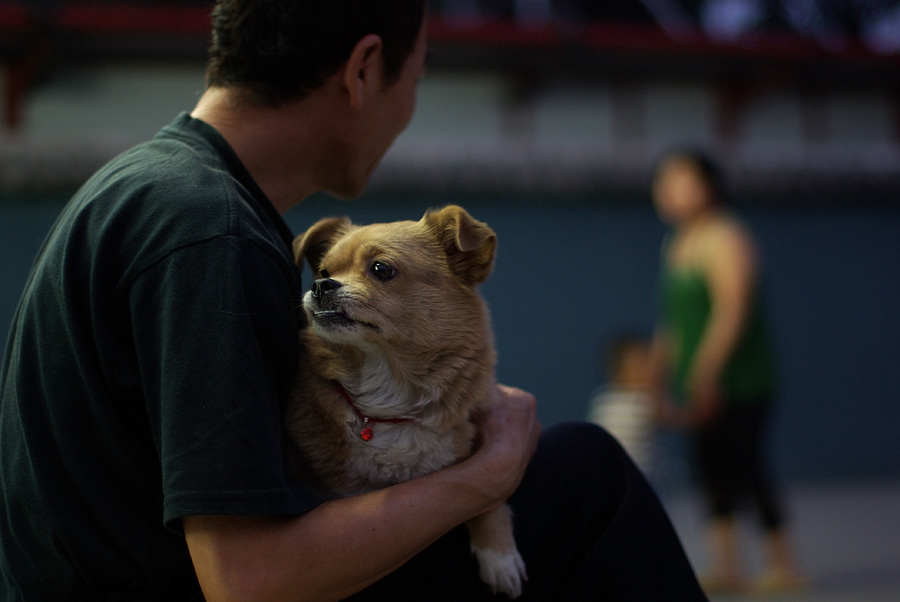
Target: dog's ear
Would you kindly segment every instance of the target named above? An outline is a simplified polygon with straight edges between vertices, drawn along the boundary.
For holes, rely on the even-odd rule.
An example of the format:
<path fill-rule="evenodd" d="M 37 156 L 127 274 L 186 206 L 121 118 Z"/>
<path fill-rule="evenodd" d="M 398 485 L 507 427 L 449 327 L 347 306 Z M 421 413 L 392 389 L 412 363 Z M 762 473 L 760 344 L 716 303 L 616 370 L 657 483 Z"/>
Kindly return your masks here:
<path fill-rule="evenodd" d="M 486 224 L 474 219 L 461 206 L 449 205 L 442 209 L 428 211 L 421 221 L 432 230 L 446 253 L 449 265 L 452 271 L 465 282 L 470 285 L 480 284 L 488 278 L 493 266 L 497 243 L 496 233 Z"/>
<path fill-rule="evenodd" d="M 334 243 L 340 233 L 350 227 L 351 221 L 345 217 L 334 217 L 323 219 L 317 222 L 304 233 L 296 237 L 293 242 L 293 251 L 295 263 L 302 269 L 304 258 L 309 264 L 314 274 L 318 274 L 321 259 Z"/>

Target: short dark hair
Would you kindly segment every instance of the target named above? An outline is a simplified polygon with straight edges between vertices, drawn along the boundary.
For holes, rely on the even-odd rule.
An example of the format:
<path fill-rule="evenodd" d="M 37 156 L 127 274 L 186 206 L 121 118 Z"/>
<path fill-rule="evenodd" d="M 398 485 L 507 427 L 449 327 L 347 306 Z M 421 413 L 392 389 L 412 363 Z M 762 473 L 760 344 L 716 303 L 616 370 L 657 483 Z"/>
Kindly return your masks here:
<path fill-rule="evenodd" d="M 426 11 L 426 0 L 218 0 L 212 12 L 212 36 L 206 77 L 208 86 L 235 86 L 243 88 L 252 103 L 273 106 L 304 96 L 319 86 L 347 60 L 354 46 L 364 35 L 375 34 L 381 37 L 386 82 L 396 81 L 417 40 Z"/>

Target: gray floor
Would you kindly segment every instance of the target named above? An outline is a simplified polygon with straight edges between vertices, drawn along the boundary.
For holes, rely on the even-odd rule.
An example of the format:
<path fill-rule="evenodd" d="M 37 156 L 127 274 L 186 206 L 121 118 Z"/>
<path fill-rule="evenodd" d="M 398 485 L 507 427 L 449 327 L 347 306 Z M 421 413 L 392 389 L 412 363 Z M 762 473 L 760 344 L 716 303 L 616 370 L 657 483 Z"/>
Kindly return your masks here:
<path fill-rule="evenodd" d="M 900 479 L 875 481 L 824 483 L 794 486 L 784 490 L 796 547 L 801 564 L 811 579 L 810 586 L 801 592 L 773 595 L 747 594 L 710 597 L 711 602 L 741 601 L 796 602 L 900 602 Z M 697 573 L 702 575 L 706 560 L 700 499 L 694 491 L 663 495 L 663 500 Z M 750 515 L 741 520 L 741 531 L 746 543 L 744 548 L 747 564 L 754 570 L 760 570 L 759 537 Z"/>

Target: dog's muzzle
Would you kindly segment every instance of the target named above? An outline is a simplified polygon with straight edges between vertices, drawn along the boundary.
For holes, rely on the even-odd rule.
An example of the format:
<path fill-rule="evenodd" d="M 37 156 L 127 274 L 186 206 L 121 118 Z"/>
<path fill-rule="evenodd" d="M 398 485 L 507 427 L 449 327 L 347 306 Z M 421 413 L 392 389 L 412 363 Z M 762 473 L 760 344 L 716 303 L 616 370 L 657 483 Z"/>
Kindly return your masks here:
<path fill-rule="evenodd" d="M 322 278 L 314 281 L 311 290 L 313 298 L 318 302 L 322 301 L 327 293 L 338 289 L 342 286 L 340 282 L 331 278 Z"/>

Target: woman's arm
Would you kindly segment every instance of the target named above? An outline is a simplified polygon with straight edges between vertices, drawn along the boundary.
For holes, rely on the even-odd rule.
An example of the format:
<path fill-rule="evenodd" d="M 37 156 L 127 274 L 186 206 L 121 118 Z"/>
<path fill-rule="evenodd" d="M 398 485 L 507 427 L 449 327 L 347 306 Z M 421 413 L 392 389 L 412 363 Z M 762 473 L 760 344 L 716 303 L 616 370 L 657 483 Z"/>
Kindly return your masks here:
<path fill-rule="evenodd" d="M 499 403 L 479 419 L 480 446 L 472 457 L 456 465 L 424 477 L 365 494 L 326 502 L 304 515 L 292 517 L 218 516 L 194 516 L 183 518 L 185 536 L 204 595 L 209 602 L 305 600 L 339 600 L 362 589 L 402 566 L 406 561 L 454 527 L 479 514 L 501 505 L 515 490 L 536 447 L 540 431 L 534 397 L 520 390 L 502 387 Z"/>
<path fill-rule="evenodd" d="M 671 369 L 671 359 L 670 355 L 671 343 L 670 338 L 665 328 L 661 325 L 657 325 L 651 341 L 649 359 L 650 393 L 654 401 L 655 419 L 660 423 L 671 426 L 679 426 L 681 422 L 681 413 L 671 400 L 668 387 Z"/>
<path fill-rule="evenodd" d="M 692 401 L 693 420 L 700 425 L 712 418 L 718 412 L 720 377 L 744 330 L 750 312 L 757 275 L 758 263 L 755 246 L 749 234 L 736 223 L 729 220 L 721 223 L 712 231 L 703 265 L 709 283 L 712 310 L 688 377 L 688 392 Z"/>

